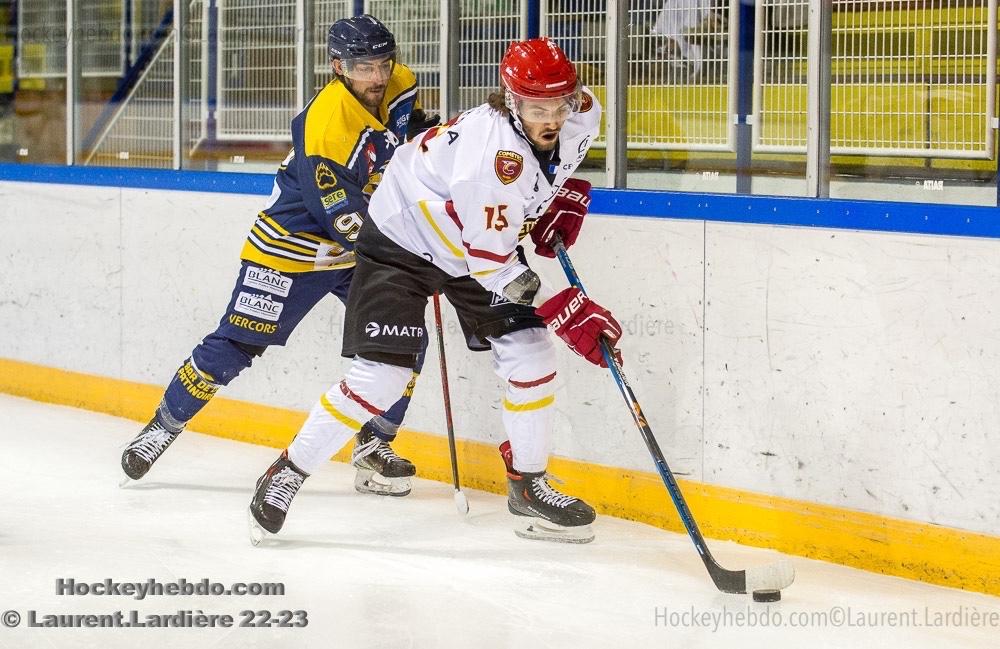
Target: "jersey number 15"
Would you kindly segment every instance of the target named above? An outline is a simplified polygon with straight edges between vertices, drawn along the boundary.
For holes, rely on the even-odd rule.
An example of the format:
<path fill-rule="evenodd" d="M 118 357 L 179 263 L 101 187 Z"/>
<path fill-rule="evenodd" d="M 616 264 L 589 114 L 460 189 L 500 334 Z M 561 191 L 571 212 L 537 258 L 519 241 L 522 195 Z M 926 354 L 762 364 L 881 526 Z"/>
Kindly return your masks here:
<path fill-rule="evenodd" d="M 504 204 L 494 206 L 485 206 L 486 220 L 486 228 L 501 231 L 506 228 L 509 224 L 504 211 L 508 206 Z"/>

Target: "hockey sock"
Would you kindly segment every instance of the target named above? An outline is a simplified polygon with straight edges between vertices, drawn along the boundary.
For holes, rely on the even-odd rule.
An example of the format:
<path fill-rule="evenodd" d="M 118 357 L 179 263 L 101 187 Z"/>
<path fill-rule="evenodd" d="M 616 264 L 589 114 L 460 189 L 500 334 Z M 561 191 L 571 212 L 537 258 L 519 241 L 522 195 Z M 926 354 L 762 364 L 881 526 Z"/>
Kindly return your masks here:
<path fill-rule="evenodd" d="M 288 448 L 289 459 L 306 473 L 312 473 L 343 447 L 351 438 L 360 431 L 365 422 L 384 414 L 384 409 L 398 399 L 410 379 L 412 373 L 410 369 L 355 357 L 344 380 L 331 387 L 313 407 L 308 418 Z"/>
<path fill-rule="evenodd" d="M 511 444 L 514 468 L 521 472 L 540 472 L 545 470 L 548 460 L 554 411 L 556 376 L 555 349 L 547 329 L 533 328 L 514 332 L 497 338 L 490 338 L 494 359 L 494 371 L 507 382 L 502 411 L 504 427 Z"/>
<path fill-rule="evenodd" d="M 365 427 L 371 429 L 374 435 L 386 442 L 392 442 L 396 435 L 405 417 L 418 378 L 422 369 L 426 355 L 426 339 L 423 350 L 417 355 L 411 377 L 400 398 L 380 416 L 365 424 Z"/>

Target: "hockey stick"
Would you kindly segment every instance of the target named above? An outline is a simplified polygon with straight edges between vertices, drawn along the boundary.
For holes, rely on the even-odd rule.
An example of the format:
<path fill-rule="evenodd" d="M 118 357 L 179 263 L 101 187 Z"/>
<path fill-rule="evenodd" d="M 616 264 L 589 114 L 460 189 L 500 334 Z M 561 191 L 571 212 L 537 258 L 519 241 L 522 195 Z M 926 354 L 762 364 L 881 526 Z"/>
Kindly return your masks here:
<path fill-rule="evenodd" d="M 459 514 L 465 516 L 469 515 L 469 503 L 460 486 L 455 438 L 450 398 L 443 330 L 439 295 L 436 291 L 433 296 L 433 302 L 439 354 L 439 362 L 447 427 L 449 448 L 454 490 L 454 501 Z"/>
<path fill-rule="evenodd" d="M 629 409 L 685 528 L 701 557 L 714 583 L 720 591 L 728 593 L 746 593 L 761 590 L 780 590 L 791 584 L 794 579 L 794 571 L 790 563 L 784 560 L 768 565 L 736 571 L 725 569 L 713 557 L 703 537 L 632 390 L 608 342 L 602 338 L 601 349 L 605 360 Z M 585 290 L 560 238 L 556 233 L 554 248 L 569 283 L 585 294 Z"/>

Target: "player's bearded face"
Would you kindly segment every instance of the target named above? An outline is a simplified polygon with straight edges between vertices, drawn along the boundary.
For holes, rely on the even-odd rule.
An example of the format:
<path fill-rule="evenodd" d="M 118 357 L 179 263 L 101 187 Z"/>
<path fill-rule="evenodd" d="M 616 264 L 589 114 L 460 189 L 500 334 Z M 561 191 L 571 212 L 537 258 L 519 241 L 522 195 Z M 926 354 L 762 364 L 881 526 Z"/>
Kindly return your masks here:
<path fill-rule="evenodd" d="M 335 60 L 334 65 L 334 71 L 345 78 L 345 82 L 352 93 L 366 108 L 374 111 L 380 106 L 384 98 L 389 80 L 391 76 L 395 61 L 393 56 L 385 56 L 376 58 L 345 61 Z"/>
<path fill-rule="evenodd" d="M 562 127 L 574 111 L 575 98 L 556 98 L 552 99 L 517 99 L 517 112 L 522 124 L 526 136 L 538 150 L 549 151 L 555 148 Z"/>

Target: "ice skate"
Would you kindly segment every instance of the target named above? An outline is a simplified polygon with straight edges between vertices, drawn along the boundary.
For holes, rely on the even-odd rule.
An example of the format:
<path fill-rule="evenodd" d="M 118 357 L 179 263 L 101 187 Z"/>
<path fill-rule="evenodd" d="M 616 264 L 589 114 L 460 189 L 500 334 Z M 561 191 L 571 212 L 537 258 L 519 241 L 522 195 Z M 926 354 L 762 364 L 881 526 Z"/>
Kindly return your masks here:
<path fill-rule="evenodd" d="M 127 477 L 120 482 L 120 486 L 124 486 L 132 480 L 139 480 L 148 472 L 153 464 L 177 438 L 181 431 L 169 431 L 161 422 L 157 414 L 150 421 L 125 449 L 121 458 L 121 466 Z"/>
<path fill-rule="evenodd" d="M 386 441 L 376 436 L 369 427 L 365 426 L 356 436 L 356 441 L 352 454 L 352 465 L 356 467 L 355 488 L 357 492 L 400 497 L 408 495 L 411 490 L 410 476 L 415 475 L 415 466 L 408 460 L 397 455 Z"/>
<path fill-rule="evenodd" d="M 277 534 L 282 527 L 292 500 L 308 475 L 297 468 L 289 459 L 286 450 L 258 480 L 249 510 L 250 538 L 252 545 L 256 546 L 269 534 Z"/>
<path fill-rule="evenodd" d="M 580 544 L 592 541 L 595 537 L 590 525 L 596 518 L 595 510 L 582 500 L 562 493 L 549 484 L 550 477 L 545 472 L 523 473 L 513 469 L 508 441 L 500 447 L 507 467 L 508 489 L 508 510 L 519 519 L 514 531 L 517 536 L 528 539 Z"/>

